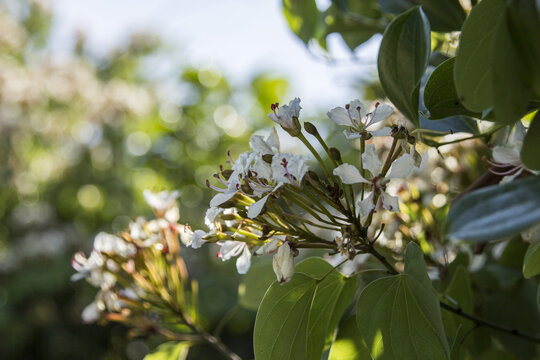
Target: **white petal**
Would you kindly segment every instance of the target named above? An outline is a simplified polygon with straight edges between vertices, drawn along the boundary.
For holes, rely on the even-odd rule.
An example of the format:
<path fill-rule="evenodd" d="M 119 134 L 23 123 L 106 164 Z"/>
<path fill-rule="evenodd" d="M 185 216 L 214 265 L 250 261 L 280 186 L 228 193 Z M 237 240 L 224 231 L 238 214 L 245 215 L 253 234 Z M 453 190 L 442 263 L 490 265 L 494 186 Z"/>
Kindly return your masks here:
<path fill-rule="evenodd" d="M 365 183 L 370 183 L 370 181 L 366 180 L 360 173 L 358 169 L 354 166 L 346 163 L 344 163 L 333 170 L 333 174 L 340 177 L 344 184 Z"/>
<path fill-rule="evenodd" d="M 205 220 L 205 224 L 209 229 L 210 231 L 214 231 L 215 227 L 215 219 L 224 209 L 217 207 L 210 207 L 206 212 L 204 222 Z"/>
<path fill-rule="evenodd" d="M 278 135 L 277 131 L 275 127 L 273 127 L 271 132 L 266 139 L 266 142 L 273 152 L 279 152 L 280 144 Z"/>
<path fill-rule="evenodd" d="M 389 136 L 391 133 L 392 129 L 389 127 L 384 127 L 380 129 L 372 131 L 368 131 L 371 135 L 376 136 Z"/>
<path fill-rule="evenodd" d="M 246 274 L 248 271 L 250 267 L 251 261 L 251 254 L 248 247 L 246 245 L 241 255 L 237 258 L 236 264 L 237 270 L 239 274 Z"/>
<path fill-rule="evenodd" d="M 359 212 L 361 217 L 363 217 L 370 214 L 375 208 L 375 206 L 373 202 L 373 193 L 369 193 L 371 194 L 365 198 L 357 203 L 358 209 Z"/>
<path fill-rule="evenodd" d="M 390 179 L 397 178 L 404 178 L 410 175 L 413 170 L 415 165 L 415 161 L 413 155 L 409 154 L 404 154 L 395 161 L 394 161 L 386 178 Z"/>
<path fill-rule="evenodd" d="M 356 139 L 361 137 L 361 134 L 358 132 L 352 132 L 348 130 L 344 130 L 345 137 L 350 140 Z"/>
<path fill-rule="evenodd" d="M 273 253 L 277 250 L 279 241 L 279 239 L 272 239 L 272 240 L 266 243 L 257 250 L 256 253 L 258 255 L 265 255 Z"/>
<path fill-rule="evenodd" d="M 396 197 L 392 196 L 385 192 L 382 192 L 381 197 L 382 203 L 382 207 L 387 210 L 389 211 L 398 212 L 399 210 L 399 204 L 398 197 Z"/>
<path fill-rule="evenodd" d="M 253 135 L 250 140 L 249 144 L 252 150 L 256 152 L 263 154 L 261 155 L 269 154 L 273 154 L 273 152 L 271 148 L 265 141 L 262 136 L 254 135 Z"/>
<path fill-rule="evenodd" d="M 327 116 L 338 125 L 349 126 L 353 126 L 354 124 L 352 123 L 347 110 L 341 107 L 337 107 L 328 112 L 327 111 Z"/>
<path fill-rule="evenodd" d="M 495 146 L 492 153 L 493 157 L 496 162 L 501 164 L 516 165 L 520 164 L 521 162 L 519 149 L 515 148 L 508 148 L 500 146 Z"/>
<path fill-rule="evenodd" d="M 377 176 L 381 172 L 382 164 L 377 154 L 376 155 L 374 144 L 369 144 L 371 145 L 367 145 L 364 154 L 362 154 L 362 158 L 363 166 L 365 169 L 369 170 L 373 177 Z"/>
<path fill-rule="evenodd" d="M 94 301 L 88 305 L 84 308 L 82 313 L 81 316 L 83 322 L 86 323 L 92 323 L 98 320 L 99 318 L 99 314 L 100 312 L 98 307 L 96 301 Z"/>
<path fill-rule="evenodd" d="M 233 197 L 236 193 L 237 192 L 226 192 L 224 193 L 219 193 L 214 196 L 211 200 L 210 203 L 210 207 L 216 207 L 224 203 Z"/>
<path fill-rule="evenodd" d="M 250 205 L 248 211 L 248 217 L 252 219 L 257 217 L 259 215 L 263 208 L 270 194 L 268 194 L 256 202 Z"/>
<path fill-rule="evenodd" d="M 352 100 L 349 104 L 349 108 L 351 113 L 352 118 L 359 122 L 359 121 L 366 116 L 366 108 L 364 107 L 362 103 L 359 99 L 354 99 L 356 100 Z"/>
<path fill-rule="evenodd" d="M 524 168 L 520 168 L 517 172 L 511 175 L 504 176 L 502 180 L 501 179 L 500 184 L 503 184 L 511 182 L 514 180 L 522 173 L 523 169 Z"/>
<path fill-rule="evenodd" d="M 294 273 L 294 264 L 293 255 L 289 245 L 286 241 L 284 244 L 279 247 L 277 252 L 273 258 L 273 268 L 276 275 L 277 279 L 280 283 L 284 283 L 290 280 Z"/>
<path fill-rule="evenodd" d="M 238 256 L 243 250 L 246 245 L 244 242 L 227 240 L 227 241 L 223 242 L 220 249 L 219 253 L 219 257 L 222 261 L 226 261 L 230 259 L 235 256 Z"/>
<path fill-rule="evenodd" d="M 180 218 L 180 212 L 178 206 L 174 205 L 167 210 L 164 216 L 164 217 L 168 222 L 173 223 L 177 223 Z"/>
<path fill-rule="evenodd" d="M 190 246 L 194 249 L 200 248 L 206 241 L 206 240 L 202 239 L 208 234 L 201 230 L 197 230 L 192 234 L 191 239 L 191 241 Z"/>
<path fill-rule="evenodd" d="M 391 106 L 384 104 L 382 104 L 375 108 L 371 115 L 370 116 L 370 121 L 368 126 L 379 122 L 384 120 L 392 114 L 394 110 Z"/>
<path fill-rule="evenodd" d="M 527 130 L 520 121 L 517 121 L 514 130 L 514 132 L 509 142 L 514 145 L 520 149 L 524 140 Z"/>

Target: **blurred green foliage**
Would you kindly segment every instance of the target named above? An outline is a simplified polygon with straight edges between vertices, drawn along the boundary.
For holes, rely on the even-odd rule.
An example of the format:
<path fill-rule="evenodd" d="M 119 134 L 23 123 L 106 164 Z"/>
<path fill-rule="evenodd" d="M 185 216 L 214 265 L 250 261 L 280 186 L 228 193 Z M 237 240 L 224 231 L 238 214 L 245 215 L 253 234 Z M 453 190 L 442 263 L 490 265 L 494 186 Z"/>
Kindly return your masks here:
<path fill-rule="evenodd" d="M 142 190 L 180 189 L 182 193 L 180 203 L 183 221 L 199 228 L 212 192 L 204 192 L 205 182 L 227 158 L 227 149 L 235 156 L 245 148 L 253 127 L 269 126 L 269 120 L 263 120 L 270 105 L 287 92 L 287 80 L 264 74 L 257 75 L 246 89 L 235 89 L 215 68 L 187 68 L 175 63 L 176 73 L 169 74 L 166 83 L 148 76 L 148 59 L 166 59 L 167 52 L 158 37 L 145 34 L 134 35 L 128 43 L 99 58 L 92 55 L 80 33 L 71 55 L 60 58 L 48 49 L 53 13 L 39 1 L 4 1 L 0 9 L 0 338 L 0 359 L 115 359 L 120 358 L 139 359 L 158 343 L 150 338 L 151 346 L 142 341 L 125 339 L 126 329 L 116 326 L 82 325 L 79 312 L 93 299 L 94 290 L 84 282 L 70 283 L 70 256 L 76 250 L 88 250 L 97 231 L 115 232 L 125 227 L 132 217 L 151 214 L 142 199 Z M 195 252 L 186 250 L 186 258 L 191 273 L 207 291 L 202 292 L 200 301 L 203 320 L 211 329 L 236 302 L 236 286 L 238 279 L 233 263 L 225 265 L 203 251 Z M 250 356 L 253 312 L 238 312 L 232 325 L 225 327 L 223 337 L 237 353 Z M 196 348 L 191 351 L 191 358 L 211 357 L 216 355 Z M 232 94 L 247 93 L 241 105 Z M 242 112 L 239 105 L 251 112 Z"/>

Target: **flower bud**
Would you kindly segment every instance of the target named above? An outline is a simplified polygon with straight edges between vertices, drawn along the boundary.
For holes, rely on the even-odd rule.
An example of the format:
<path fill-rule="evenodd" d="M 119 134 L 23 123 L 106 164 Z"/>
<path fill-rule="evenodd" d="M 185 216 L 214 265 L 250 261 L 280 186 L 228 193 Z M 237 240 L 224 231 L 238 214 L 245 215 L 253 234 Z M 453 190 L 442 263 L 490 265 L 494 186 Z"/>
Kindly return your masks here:
<path fill-rule="evenodd" d="M 329 149 L 329 155 L 332 160 L 339 161 L 341 160 L 341 155 L 338 149 L 334 147 L 330 148 Z"/>
<path fill-rule="evenodd" d="M 316 135 L 318 134 L 318 130 L 317 129 L 312 123 L 308 122 L 304 122 L 304 128 L 306 131 L 308 133 L 312 135 Z"/>
<path fill-rule="evenodd" d="M 277 251 L 273 258 L 273 269 L 277 277 L 277 280 L 281 283 L 285 283 L 289 281 L 292 277 L 294 273 L 294 266 L 293 253 L 288 242 L 286 242 L 280 246 Z"/>

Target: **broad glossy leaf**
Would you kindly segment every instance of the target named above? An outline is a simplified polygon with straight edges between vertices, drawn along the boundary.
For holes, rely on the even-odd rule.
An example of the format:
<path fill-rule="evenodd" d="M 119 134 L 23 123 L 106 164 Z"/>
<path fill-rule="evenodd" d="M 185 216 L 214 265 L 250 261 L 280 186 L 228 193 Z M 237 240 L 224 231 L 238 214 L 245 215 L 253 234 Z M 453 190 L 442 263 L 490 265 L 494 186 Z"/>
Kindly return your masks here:
<path fill-rule="evenodd" d="M 530 244 L 525 255 L 523 263 L 523 274 L 525 278 L 530 278 L 539 274 L 540 274 L 540 242 L 537 242 Z"/>
<path fill-rule="evenodd" d="M 491 52 L 492 90 L 493 102 L 495 121 L 508 124 L 513 124 L 521 118 L 525 114 L 529 101 L 530 94 L 529 79 L 530 76 L 522 54 L 518 50 L 514 44 L 515 40 L 511 35 L 505 8 L 504 13 L 497 25 L 493 40 Z"/>
<path fill-rule="evenodd" d="M 465 19 L 465 13 L 458 0 L 383 0 L 379 0 L 382 9 L 387 12 L 396 13 L 400 13 L 405 11 L 411 7 L 418 5 L 422 5 L 433 31 L 442 32 L 456 31 L 461 29 L 461 26 Z"/>
<path fill-rule="evenodd" d="M 419 87 L 421 79 L 427 66 L 430 49 L 430 33 L 429 24 L 423 12 L 418 6 L 396 17 L 389 25 L 384 33 L 378 56 L 378 71 L 381 85 L 391 102 L 408 118 L 418 127 L 419 123 L 418 116 L 418 96 L 414 96 Z"/>
<path fill-rule="evenodd" d="M 190 344 L 185 342 L 167 342 L 162 344 L 153 352 L 145 356 L 143 360 L 186 360 L 189 350 Z"/>
<path fill-rule="evenodd" d="M 307 333 L 310 306 L 317 284 L 316 280 L 302 274 L 295 274 L 288 283 L 281 285 L 277 282 L 272 285 L 264 297 L 257 313 L 254 334 L 254 352 L 257 359 L 303 359 L 306 353 Z"/>
<path fill-rule="evenodd" d="M 412 276 L 405 274 L 379 279 L 371 283 L 364 289 L 359 298 L 357 310 L 357 324 L 373 359 L 436 359 L 450 359 L 449 348 L 442 323 L 438 298 L 433 292 L 428 290 Z"/>
<path fill-rule="evenodd" d="M 410 242 L 406 248 L 404 262 L 405 260 L 405 264 L 404 273 L 409 275 L 413 277 L 423 285 L 427 289 L 425 290 L 434 291 L 431 281 L 427 273 L 427 270 L 424 258 L 424 254 L 419 246 L 413 242 Z"/>
<path fill-rule="evenodd" d="M 447 216 L 443 229 L 448 239 L 455 241 L 481 242 L 498 239 L 518 233 L 540 220 L 540 176 L 531 176 L 526 178 L 516 180 L 510 183 L 490 186 L 465 195 L 452 206 Z"/>
<path fill-rule="evenodd" d="M 540 2 L 529 0 L 511 0 L 507 11 L 510 31 L 512 39 L 518 50 L 518 53 L 525 63 L 527 67 L 528 78 L 534 95 L 536 99 L 540 100 L 540 67 L 537 65 L 540 64 L 540 27 Z"/>
<path fill-rule="evenodd" d="M 328 360 L 372 360 L 370 353 L 359 333 L 356 323 L 356 316 L 353 315 L 343 321 L 339 328 L 336 338 L 331 348 Z"/>
<path fill-rule="evenodd" d="M 249 272 L 243 277 L 238 289 L 239 299 L 239 304 L 245 308 L 251 310 L 256 311 L 264 295 L 273 282 L 276 281 L 276 277 L 273 271 L 271 263 L 264 261 L 266 262 L 259 262 L 252 265 Z"/>
<path fill-rule="evenodd" d="M 472 118 L 465 116 L 453 116 L 441 119 L 434 121 L 427 119 L 420 114 L 420 128 L 429 130 L 440 131 L 438 132 L 446 131 L 450 131 L 454 133 L 463 132 L 474 134 L 478 134 L 478 123 Z"/>
<path fill-rule="evenodd" d="M 445 61 L 436 68 L 431 74 L 424 90 L 424 103 L 430 114 L 430 119 L 440 119 L 455 115 L 466 115 L 478 117 L 482 115 L 472 112 L 465 108 L 459 99 L 455 89 L 453 72 L 455 57 Z"/>
<path fill-rule="evenodd" d="M 336 270 L 332 271 L 333 267 L 323 260 L 318 258 L 311 258 L 299 263 L 296 268 L 297 271 L 290 282 L 282 285 L 277 282 L 273 284 L 265 295 L 258 311 L 255 325 L 254 342 L 255 354 L 257 359 L 319 359 L 327 339 L 333 333 L 344 311 L 352 299 L 356 288 L 356 281 L 345 277 Z"/>
<path fill-rule="evenodd" d="M 491 64 L 491 50 L 492 40 L 501 17 L 504 13 L 506 0 L 483 0 L 473 8 L 463 26 L 454 67 L 454 76 L 456 91 L 463 104 L 471 111 L 480 112 L 485 110 L 493 105 L 492 88 L 493 84 Z"/>
<path fill-rule="evenodd" d="M 305 43 L 315 36 L 319 21 L 319 12 L 315 0 L 283 0 L 283 12 L 291 30 Z"/>
<path fill-rule="evenodd" d="M 452 300 L 447 299 L 443 300 L 450 305 L 456 306 L 456 302 L 464 312 L 471 313 L 473 312 L 473 294 L 469 275 L 465 267 L 459 266 L 456 270 L 448 287 L 444 294 Z M 474 323 L 469 320 L 447 311 L 442 311 L 442 317 L 445 331 L 448 336 L 454 338 L 473 327 Z"/>
<path fill-rule="evenodd" d="M 530 125 L 525 138 L 521 151 L 521 159 L 524 164 L 530 169 L 535 170 L 540 170 L 540 112 L 537 112 Z"/>

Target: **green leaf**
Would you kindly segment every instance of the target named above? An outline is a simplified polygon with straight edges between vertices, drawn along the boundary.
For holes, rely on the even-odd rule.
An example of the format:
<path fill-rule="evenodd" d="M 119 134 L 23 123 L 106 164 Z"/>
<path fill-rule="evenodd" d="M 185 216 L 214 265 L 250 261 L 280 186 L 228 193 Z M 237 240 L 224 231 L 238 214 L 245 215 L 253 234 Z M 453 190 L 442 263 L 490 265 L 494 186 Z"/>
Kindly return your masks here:
<path fill-rule="evenodd" d="M 432 130 L 441 132 L 446 131 L 450 131 L 454 133 L 463 132 L 470 133 L 475 135 L 479 133 L 478 128 L 478 123 L 472 118 L 464 116 L 453 116 L 441 119 L 434 121 L 426 119 L 424 116 L 420 115 L 420 129 Z"/>
<path fill-rule="evenodd" d="M 456 270 L 448 287 L 445 292 L 445 295 L 449 298 L 444 301 L 455 308 L 456 302 L 464 312 L 471 313 L 473 312 L 473 293 L 469 275 L 465 267 L 459 266 Z M 455 339 L 460 333 L 463 334 L 463 330 L 467 331 L 474 326 L 473 322 L 450 312 L 444 311 L 442 315 L 444 325 L 446 334 Z"/>
<path fill-rule="evenodd" d="M 381 20 L 383 15 L 375 1 L 363 1 L 350 0 L 346 1 L 333 2 L 324 13 L 323 18 L 327 29 L 320 35 L 325 39 L 330 33 L 339 33 L 348 46 L 352 50 L 371 38 L 374 34 L 383 32 L 385 28 L 385 24 Z"/>
<path fill-rule="evenodd" d="M 358 331 L 356 324 L 356 316 L 353 315 L 343 321 L 339 328 L 336 338 L 331 348 L 328 360 L 370 360 L 372 359 L 366 346 Z"/>
<path fill-rule="evenodd" d="M 362 291 L 358 302 L 357 313 L 357 324 L 373 359 L 449 359 L 449 348 L 442 323 L 438 298 L 433 292 L 428 290 L 412 276 L 405 274 L 375 280 Z"/>
<path fill-rule="evenodd" d="M 540 36 L 540 2 L 528 0 L 511 0 L 507 9 L 509 28 L 513 42 L 518 50 L 519 57 L 524 61 L 527 68 L 528 78 L 532 89 L 536 99 L 540 99 L 540 68 L 538 65 L 540 62 Z"/>
<path fill-rule="evenodd" d="M 315 0 L 283 0 L 283 9 L 284 15 L 291 29 L 306 45 L 311 38 L 315 37 L 319 21 L 319 12 Z"/>
<path fill-rule="evenodd" d="M 540 274 L 540 242 L 536 241 L 538 242 L 533 243 L 528 247 L 523 263 L 523 274 L 525 278 L 530 278 L 539 274 Z"/>
<path fill-rule="evenodd" d="M 153 352 L 145 356 L 143 360 L 185 360 L 189 352 L 190 344 L 185 342 L 167 342 L 162 344 Z"/>
<path fill-rule="evenodd" d="M 540 154 L 540 112 L 537 112 L 530 125 L 525 138 L 521 151 L 521 159 L 525 166 L 530 169 L 535 170 L 540 170 L 540 156 L 537 154 Z"/>
<path fill-rule="evenodd" d="M 410 242 L 406 248 L 404 262 L 405 260 L 405 264 L 404 273 L 409 275 L 413 277 L 423 285 L 427 290 L 435 292 L 430 279 L 427 273 L 426 265 L 424 259 L 424 254 L 419 246 L 415 242 Z"/>
<path fill-rule="evenodd" d="M 250 310 L 256 311 L 264 295 L 273 282 L 276 281 L 276 277 L 273 271 L 271 263 L 266 261 L 264 262 L 260 262 L 252 265 L 248 273 L 243 277 L 238 289 L 239 299 L 239 304 L 243 307 Z"/>
<path fill-rule="evenodd" d="M 521 118 L 526 112 L 530 97 L 529 76 L 527 69 L 527 65 L 524 60 L 523 55 L 518 52 L 514 43 L 515 39 L 511 36 L 505 8 L 504 16 L 502 16 L 497 26 L 494 36 L 491 51 L 492 91 L 495 120 L 502 123 L 513 124 Z"/>
<path fill-rule="evenodd" d="M 492 88 L 493 84 L 491 64 L 491 49 L 493 37 L 500 19 L 504 12 L 506 0 L 484 0 L 474 7 L 463 25 L 459 46 L 457 51 L 454 69 L 454 80 L 457 93 L 463 104 L 471 111 L 480 112 L 492 106 L 494 101 L 492 94 Z"/>
<path fill-rule="evenodd" d="M 419 123 L 418 116 L 418 96 L 413 98 L 414 92 L 418 90 L 421 79 L 427 66 L 430 49 L 430 33 L 429 24 L 423 12 L 419 7 L 415 7 L 395 18 L 385 30 L 378 55 L 378 71 L 381 84 L 390 101 L 408 118 L 418 127 Z"/>
<path fill-rule="evenodd" d="M 322 259 L 312 258 L 299 263 L 296 268 L 297 271 L 290 282 L 283 285 L 275 282 L 266 293 L 260 306 L 256 318 L 254 336 L 254 350 L 257 359 L 319 359 L 326 341 L 333 333 L 343 313 L 355 294 L 356 280 L 346 278 L 336 270 L 330 271 L 334 268 Z"/>
<path fill-rule="evenodd" d="M 458 0 L 446 0 L 442 1 L 438 0 L 379 0 L 382 9 L 387 12 L 396 13 L 400 13 L 408 9 L 413 6 L 422 5 L 433 31 L 442 32 L 447 32 L 460 30 L 465 18 L 465 13 Z"/>
<path fill-rule="evenodd" d="M 538 285 L 537 296 L 537 307 L 540 314 L 540 284 Z"/>
<path fill-rule="evenodd" d="M 454 84 L 454 68 L 455 58 L 450 58 L 438 66 L 432 73 L 424 89 L 424 103 L 430 113 L 430 119 L 440 119 L 455 115 L 466 115 L 480 117 L 481 114 L 472 112 L 465 108 L 459 99 Z"/>
<path fill-rule="evenodd" d="M 519 179 L 507 184 L 489 186 L 465 195 L 452 206 L 447 216 L 443 229 L 448 239 L 455 241 L 481 242 L 498 239 L 518 233 L 540 220 L 540 176 L 531 176 L 523 179 Z"/>

